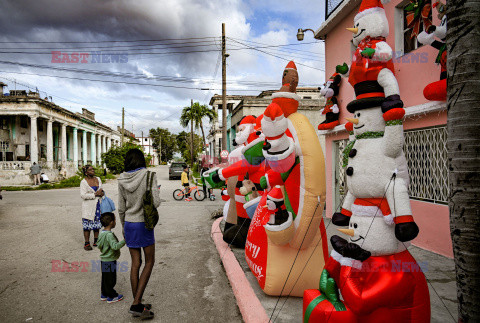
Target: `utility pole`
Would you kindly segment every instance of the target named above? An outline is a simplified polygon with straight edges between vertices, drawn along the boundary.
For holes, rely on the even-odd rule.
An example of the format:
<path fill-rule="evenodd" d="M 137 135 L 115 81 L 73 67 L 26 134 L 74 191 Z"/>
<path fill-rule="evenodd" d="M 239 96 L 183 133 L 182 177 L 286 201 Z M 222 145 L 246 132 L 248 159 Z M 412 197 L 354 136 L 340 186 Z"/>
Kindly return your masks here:
<path fill-rule="evenodd" d="M 227 112 L 226 105 L 227 107 L 226 96 L 226 58 L 229 56 L 226 54 L 226 50 L 225 27 L 225 23 L 222 23 L 222 147 L 220 147 L 219 151 L 226 149 L 227 145 Z"/>
<path fill-rule="evenodd" d="M 121 146 L 123 146 L 124 142 L 124 127 L 125 111 L 123 106 L 122 109 L 122 121 L 121 138 Z"/>
<path fill-rule="evenodd" d="M 191 117 L 190 121 L 191 127 L 191 168 L 193 172 L 193 149 L 194 143 L 193 138 L 194 140 L 193 131 L 193 99 L 191 99 Z"/>

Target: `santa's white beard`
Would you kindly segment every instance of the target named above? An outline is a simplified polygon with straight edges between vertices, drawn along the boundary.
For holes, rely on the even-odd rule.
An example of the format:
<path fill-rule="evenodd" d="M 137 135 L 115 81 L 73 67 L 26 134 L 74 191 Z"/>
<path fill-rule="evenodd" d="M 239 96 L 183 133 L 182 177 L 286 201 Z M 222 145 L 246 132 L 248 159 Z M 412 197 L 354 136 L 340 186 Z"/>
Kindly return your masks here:
<path fill-rule="evenodd" d="M 235 140 L 238 146 L 239 145 L 246 143 L 249 137 L 253 130 L 253 126 L 248 126 L 242 131 L 237 133 L 235 139 Z"/>

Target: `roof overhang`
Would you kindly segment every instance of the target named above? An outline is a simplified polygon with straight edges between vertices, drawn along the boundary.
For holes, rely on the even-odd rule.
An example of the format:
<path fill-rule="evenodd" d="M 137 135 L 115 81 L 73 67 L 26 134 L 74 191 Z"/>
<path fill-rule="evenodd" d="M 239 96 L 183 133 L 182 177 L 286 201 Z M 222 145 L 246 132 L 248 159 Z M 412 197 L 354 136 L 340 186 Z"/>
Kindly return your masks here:
<path fill-rule="evenodd" d="M 344 0 L 325 21 L 321 25 L 315 32 L 314 36 L 316 39 L 320 39 L 324 40 L 327 34 L 342 20 L 353 10 L 361 4 L 361 0 Z"/>

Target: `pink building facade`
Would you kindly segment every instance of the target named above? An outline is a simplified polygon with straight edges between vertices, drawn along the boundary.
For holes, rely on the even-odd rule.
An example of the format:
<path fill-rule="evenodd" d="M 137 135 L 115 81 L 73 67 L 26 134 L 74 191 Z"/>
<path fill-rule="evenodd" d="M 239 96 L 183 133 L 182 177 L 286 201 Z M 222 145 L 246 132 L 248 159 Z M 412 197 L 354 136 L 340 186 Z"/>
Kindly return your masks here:
<path fill-rule="evenodd" d="M 395 73 L 400 89 L 400 95 L 405 105 L 406 117 L 404 122 L 405 136 L 405 145 L 404 150 L 408 161 L 411 183 L 409 189 L 413 216 L 420 229 L 420 234 L 412 243 L 417 246 L 451 258 L 453 255 L 449 224 L 447 160 L 446 141 L 446 123 L 447 119 L 446 102 L 425 100 L 422 89 L 428 84 L 440 79 L 440 66 L 434 63 L 438 53 L 434 47 L 415 44 L 416 39 L 410 39 L 408 29 L 405 22 L 403 9 L 410 1 L 393 0 L 384 6 L 390 30 L 387 42 L 394 52 Z M 341 162 L 341 153 L 348 139 L 348 134 L 344 127 L 345 119 L 353 115 L 346 110 L 346 106 L 354 97 L 354 91 L 347 79 L 343 79 L 338 97 L 338 105 L 340 109 L 340 125 L 330 131 L 320 133 L 325 136 L 326 146 L 327 194 L 326 213 L 329 217 L 340 208 L 341 199 L 345 190 L 345 174 Z M 325 80 L 335 72 L 335 67 L 346 62 L 349 66 L 352 57 L 351 32 L 345 29 L 353 26 L 354 17 L 357 13 L 361 1 L 357 0 L 334 1 L 338 6 L 334 9 L 326 11 L 330 14 L 315 33 L 315 38 L 325 40 Z M 432 23 L 439 26 L 436 10 L 432 10 Z"/>

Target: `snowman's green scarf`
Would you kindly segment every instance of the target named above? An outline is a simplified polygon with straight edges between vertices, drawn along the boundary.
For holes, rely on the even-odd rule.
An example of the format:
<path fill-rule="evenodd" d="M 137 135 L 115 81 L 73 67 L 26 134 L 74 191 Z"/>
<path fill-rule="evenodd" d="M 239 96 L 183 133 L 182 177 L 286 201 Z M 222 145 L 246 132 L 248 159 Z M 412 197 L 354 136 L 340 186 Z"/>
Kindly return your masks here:
<path fill-rule="evenodd" d="M 357 139 L 365 139 L 378 138 L 383 137 L 384 133 L 383 131 L 376 132 L 372 131 L 368 131 L 366 132 L 361 134 L 357 136 L 355 136 L 355 140 L 350 141 L 345 148 L 343 152 L 343 167 L 345 168 L 348 164 L 348 162 L 349 154 L 353 147 Z"/>

